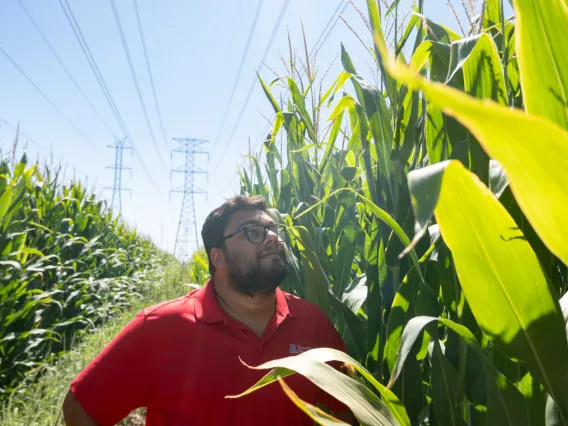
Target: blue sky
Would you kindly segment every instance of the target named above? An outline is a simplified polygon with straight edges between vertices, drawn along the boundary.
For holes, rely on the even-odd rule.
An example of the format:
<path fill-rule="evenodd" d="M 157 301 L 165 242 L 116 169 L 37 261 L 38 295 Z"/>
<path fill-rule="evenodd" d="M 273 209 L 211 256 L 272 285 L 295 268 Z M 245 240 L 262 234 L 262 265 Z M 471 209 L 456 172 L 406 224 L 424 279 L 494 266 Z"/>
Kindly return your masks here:
<path fill-rule="evenodd" d="M 253 148 L 257 150 L 266 121 L 263 115 L 270 117 L 271 108 L 257 83 L 241 119 L 237 120 L 285 0 L 264 0 L 250 46 L 220 138 L 214 146 L 260 0 L 138 0 L 139 9 L 166 140 L 162 136 L 139 34 L 133 0 L 115 0 L 156 142 L 152 140 L 126 59 L 110 0 L 68 0 L 101 73 L 154 184 L 147 177 L 137 156 L 125 150 L 124 165 L 133 168 L 123 174 L 123 186 L 132 190 L 123 194 L 123 215 L 126 221 L 168 251 L 173 250 L 182 197 L 169 191 L 183 184 L 180 174 L 170 178 L 170 170 L 183 164 L 182 154 L 170 155 L 176 144 L 171 138 L 197 138 L 210 140 L 204 147 L 210 151 L 209 164 L 201 157 L 197 163 L 210 171 L 208 182 L 196 177 L 196 183 L 208 192 L 208 197 L 196 196 L 196 216 L 199 230 L 208 212 L 237 191 L 236 166 L 248 149 L 249 137 Z M 4 154 L 12 145 L 15 132 L 7 123 L 20 126 L 22 142 L 31 138 L 27 151 L 32 157 L 49 158 L 49 152 L 103 196 L 109 200 L 113 192 L 102 189 L 113 184 L 113 174 L 114 150 L 106 148 L 124 135 L 66 19 L 59 0 L 3 0 L 0 6 L 0 46 L 50 99 L 72 124 L 60 115 L 0 51 L 0 61 L 0 124 L 0 146 Z M 277 51 L 285 55 L 288 50 L 287 28 L 290 32 L 293 46 L 302 52 L 301 19 L 311 49 L 341 0 L 290 0 L 266 62 L 276 73 L 286 73 Z M 318 64 L 326 69 L 344 44 L 361 75 L 370 76 L 371 57 L 344 23 L 339 21 L 319 51 Z M 425 15 L 459 32 L 455 18 L 444 0 L 425 0 Z M 28 10 L 110 131 L 86 102 L 48 48 L 20 5 L 20 1 Z M 356 10 L 349 4 L 342 15 L 368 44 L 372 39 Z M 332 79 L 339 73 L 341 65 L 338 60 L 329 74 Z M 272 80 L 274 75 L 265 67 L 260 74 L 266 80 Z M 453 1 L 464 23 L 462 1 Z M 354 4 L 365 13 L 365 0 L 353 0 Z M 413 2 L 402 0 L 399 8 L 406 11 Z"/>

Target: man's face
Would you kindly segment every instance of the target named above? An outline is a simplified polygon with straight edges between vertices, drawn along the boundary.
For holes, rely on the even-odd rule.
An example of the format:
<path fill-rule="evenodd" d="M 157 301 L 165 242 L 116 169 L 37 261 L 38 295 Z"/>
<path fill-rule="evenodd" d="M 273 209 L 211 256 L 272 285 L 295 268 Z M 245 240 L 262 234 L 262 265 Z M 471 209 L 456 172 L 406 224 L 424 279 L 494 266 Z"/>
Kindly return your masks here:
<path fill-rule="evenodd" d="M 280 284 L 286 276 L 288 264 L 284 244 L 275 233 L 267 228 L 265 240 L 259 243 L 250 242 L 245 231 L 240 232 L 236 235 L 225 240 L 222 247 L 225 259 L 227 272 L 236 291 L 251 296 L 257 294 L 267 294 L 273 292 Z M 247 210 L 235 212 L 231 215 L 224 235 L 229 235 L 238 230 L 240 226 L 255 225 L 267 225 L 274 224 L 273 219 L 266 213 L 260 210 Z M 262 238 L 263 228 L 257 227 Z M 254 242 L 254 235 L 250 234 L 252 238 Z"/>

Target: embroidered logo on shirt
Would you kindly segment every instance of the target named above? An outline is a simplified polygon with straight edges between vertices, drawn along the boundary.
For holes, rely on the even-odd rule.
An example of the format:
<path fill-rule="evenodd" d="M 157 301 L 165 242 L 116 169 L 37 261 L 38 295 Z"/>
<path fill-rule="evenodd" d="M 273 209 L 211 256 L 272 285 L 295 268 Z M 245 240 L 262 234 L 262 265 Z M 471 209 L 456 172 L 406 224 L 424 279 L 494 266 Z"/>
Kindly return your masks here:
<path fill-rule="evenodd" d="M 294 344 L 290 344 L 289 347 L 289 352 L 292 354 L 299 354 L 307 351 L 313 349 L 312 347 L 302 346 Z"/>

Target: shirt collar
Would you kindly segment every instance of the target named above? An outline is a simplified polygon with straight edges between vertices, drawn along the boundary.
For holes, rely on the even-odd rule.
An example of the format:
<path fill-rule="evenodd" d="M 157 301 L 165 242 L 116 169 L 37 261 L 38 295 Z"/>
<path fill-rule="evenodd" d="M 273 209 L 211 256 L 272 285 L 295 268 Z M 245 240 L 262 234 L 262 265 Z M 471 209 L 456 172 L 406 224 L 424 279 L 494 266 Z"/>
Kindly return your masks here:
<path fill-rule="evenodd" d="M 224 321 L 227 319 L 227 315 L 220 305 L 216 297 L 213 285 L 213 279 L 210 279 L 205 286 L 196 292 L 194 299 L 195 299 L 194 308 L 195 317 L 199 320 L 206 323 L 212 323 Z M 280 288 L 277 288 L 275 293 L 276 307 L 276 313 L 279 321 L 287 317 L 291 316 L 285 294 Z"/>

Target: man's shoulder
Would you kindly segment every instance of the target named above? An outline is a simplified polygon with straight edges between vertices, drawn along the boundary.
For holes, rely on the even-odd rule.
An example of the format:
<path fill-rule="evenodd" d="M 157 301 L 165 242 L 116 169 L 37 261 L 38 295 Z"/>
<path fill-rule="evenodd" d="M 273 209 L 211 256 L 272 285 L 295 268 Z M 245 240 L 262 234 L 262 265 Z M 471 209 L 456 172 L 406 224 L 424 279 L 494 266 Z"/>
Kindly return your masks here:
<path fill-rule="evenodd" d="M 297 296 L 283 291 L 289 310 L 293 316 L 297 317 L 301 317 L 314 319 L 323 317 L 327 318 L 325 314 L 321 308 L 315 304 L 305 299 L 301 298 Z"/>
<path fill-rule="evenodd" d="M 190 292 L 174 299 L 167 300 L 156 303 L 143 308 L 139 314 L 144 316 L 145 321 L 159 321 L 169 319 L 176 319 L 194 320 L 194 294 L 200 290 L 199 289 Z"/>

